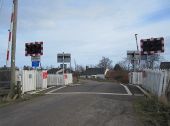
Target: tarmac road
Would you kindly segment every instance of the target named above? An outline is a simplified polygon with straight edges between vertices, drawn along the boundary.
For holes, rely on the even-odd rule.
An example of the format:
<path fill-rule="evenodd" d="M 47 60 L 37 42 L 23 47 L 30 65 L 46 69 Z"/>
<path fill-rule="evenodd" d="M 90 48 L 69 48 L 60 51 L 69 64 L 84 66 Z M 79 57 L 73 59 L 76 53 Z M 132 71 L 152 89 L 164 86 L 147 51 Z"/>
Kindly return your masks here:
<path fill-rule="evenodd" d="M 141 124 L 133 109 L 132 101 L 138 98 L 143 98 L 140 90 L 135 87 L 131 86 L 126 86 L 115 83 L 102 82 L 90 81 L 85 81 L 85 83 L 81 85 L 64 87 L 57 89 L 52 88 L 52 90 L 47 92 L 45 96 L 43 96 L 24 102 L 0 108 L 0 126 L 140 126 Z"/>

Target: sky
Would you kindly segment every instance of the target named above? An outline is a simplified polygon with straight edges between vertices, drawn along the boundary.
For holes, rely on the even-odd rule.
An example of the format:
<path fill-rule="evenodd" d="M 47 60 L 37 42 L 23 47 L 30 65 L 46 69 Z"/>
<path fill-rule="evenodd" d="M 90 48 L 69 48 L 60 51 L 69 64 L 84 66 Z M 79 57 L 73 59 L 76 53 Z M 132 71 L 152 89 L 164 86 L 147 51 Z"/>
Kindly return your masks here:
<path fill-rule="evenodd" d="M 73 65 L 75 60 L 77 64 L 85 66 L 86 65 L 96 65 L 103 56 L 110 58 L 114 64 L 122 60 L 127 56 L 127 50 L 136 50 L 135 34 L 138 34 L 138 44 L 140 43 L 140 39 L 164 37 L 165 41 L 165 52 L 163 55 L 168 62 L 170 59 L 170 0 L 19 0 L 18 11 L 17 40 L 16 63 L 17 66 L 21 67 L 25 65 L 31 65 L 31 57 L 25 57 L 25 43 L 39 41 L 44 41 L 44 54 L 41 58 L 42 66 L 58 66 L 57 59 L 57 54 L 62 52 L 71 53 Z M 8 41 L 8 31 L 10 23 L 10 18 L 12 7 L 12 0 L 0 0 L 0 4 L 2 1 L 2 6 L 0 6 L 0 67 L 6 64 L 6 53 Z"/>

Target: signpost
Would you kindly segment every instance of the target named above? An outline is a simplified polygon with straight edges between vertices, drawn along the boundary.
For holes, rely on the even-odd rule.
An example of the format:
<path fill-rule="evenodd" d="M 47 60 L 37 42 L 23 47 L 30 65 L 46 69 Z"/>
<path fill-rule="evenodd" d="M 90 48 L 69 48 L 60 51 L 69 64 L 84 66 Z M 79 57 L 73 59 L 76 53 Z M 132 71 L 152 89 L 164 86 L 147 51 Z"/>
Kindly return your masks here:
<path fill-rule="evenodd" d="M 25 46 L 25 56 L 39 56 L 43 55 L 43 42 L 33 42 L 31 43 L 26 43 Z"/>
<path fill-rule="evenodd" d="M 67 64 L 64 64 L 64 68 L 67 69 Z M 63 68 L 63 64 L 60 64 L 60 68 Z"/>
<path fill-rule="evenodd" d="M 32 67 L 35 68 L 39 67 L 40 63 L 40 61 L 32 61 Z"/>
<path fill-rule="evenodd" d="M 135 71 L 137 65 L 140 60 L 140 52 L 138 51 L 133 50 L 135 51 L 133 51 L 132 49 L 131 51 L 127 51 L 127 56 L 128 60 L 130 60 L 133 67 L 133 71 Z"/>
<path fill-rule="evenodd" d="M 149 55 L 159 53 L 163 53 L 164 51 L 164 39 L 162 36 L 161 38 L 157 38 L 145 39 L 141 39 L 141 54 L 145 54 Z"/>
<path fill-rule="evenodd" d="M 127 56 L 128 60 L 139 60 L 140 58 L 140 52 L 138 51 L 127 51 Z"/>
<path fill-rule="evenodd" d="M 67 53 L 61 53 L 57 55 L 57 62 L 60 63 L 64 63 L 62 62 L 66 63 L 70 63 L 71 61 L 71 54 Z"/>
<path fill-rule="evenodd" d="M 41 57 L 39 56 L 32 56 L 31 59 L 32 63 L 34 61 L 40 61 L 41 59 Z"/>
<path fill-rule="evenodd" d="M 154 64 L 154 60 L 155 61 L 159 59 L 159 54 L 164 52 L 164 38 L 162 37 L 158 38 L 154 38 L 146 39 L 141 39 L 140 43 L 141 45 L 141 59 L 146 61 L 147 65 L 147 67 L 150 66 L 148 67 L 153 68 Z"/>
<path fill-rule="evenodd" d="M 40 66 L 41 58 L 41 57 L 43 54 L 43 42 L 34 42 L 30 43 L 26 43 L 25 46 L 25 56 L 31 56 L 32 67 L 36 68 Z"/>
<path fill-rule="evenodd" d="M 67 65 L 63 63 L 70 63 L 71 65 L 71 54 L 69 53 L 63 53 L 65 52 L 57 54 L 57 61 L 58 63 L 62 63 L 63 64 L 59 66 L 62 66 L 63 70 L 63 83 L 65 83 L 65 81 L 64 81 L 66 78 L 64 74 L 65 65 Z"/>

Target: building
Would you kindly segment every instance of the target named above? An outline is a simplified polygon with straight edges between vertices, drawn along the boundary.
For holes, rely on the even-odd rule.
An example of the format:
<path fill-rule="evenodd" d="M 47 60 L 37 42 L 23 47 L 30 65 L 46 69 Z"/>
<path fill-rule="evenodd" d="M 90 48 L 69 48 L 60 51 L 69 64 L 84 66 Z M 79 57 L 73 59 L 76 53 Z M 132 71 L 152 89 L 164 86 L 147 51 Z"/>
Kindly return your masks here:
<path fill-rule="evenodd" d="M 170 62 L 161 62 L 160 67 L 160 69 L 165 69 L 168 70 L 166 69 L 170 70 Z"/>
<path fill-rule="evenodd" d="M 86 69 L 81 75 L 81 77 L 86 78 L 95 78 L 98 79 L 96 78 L 105 79 L 106 72 L 109 71 L 104 69 L 105 68 L 86 68 Z"/>

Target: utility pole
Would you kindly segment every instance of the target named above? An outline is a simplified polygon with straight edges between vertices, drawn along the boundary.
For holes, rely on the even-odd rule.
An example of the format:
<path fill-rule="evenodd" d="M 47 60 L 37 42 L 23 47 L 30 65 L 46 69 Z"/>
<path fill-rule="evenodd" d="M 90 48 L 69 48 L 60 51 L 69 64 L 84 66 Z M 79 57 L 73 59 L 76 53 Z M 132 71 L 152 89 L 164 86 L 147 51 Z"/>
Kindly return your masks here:
<path fill-rule="evenodd" d="M 18 4 L 18 0 L 13 0 L 14 10 L 13 15 L 14 13 L 13 18 L 13 25 L 12 36 L 12 40 L 11 55 L 11 75 L 10 90 L 10 94 L 9 94 L 11 98 L 14 94 L 14 90 L 16 83 L 16 73 L 15 75 L 16 71 L 15 62 L 16 46 L 16 39 L 17 25 L 17 18 Z"/>

